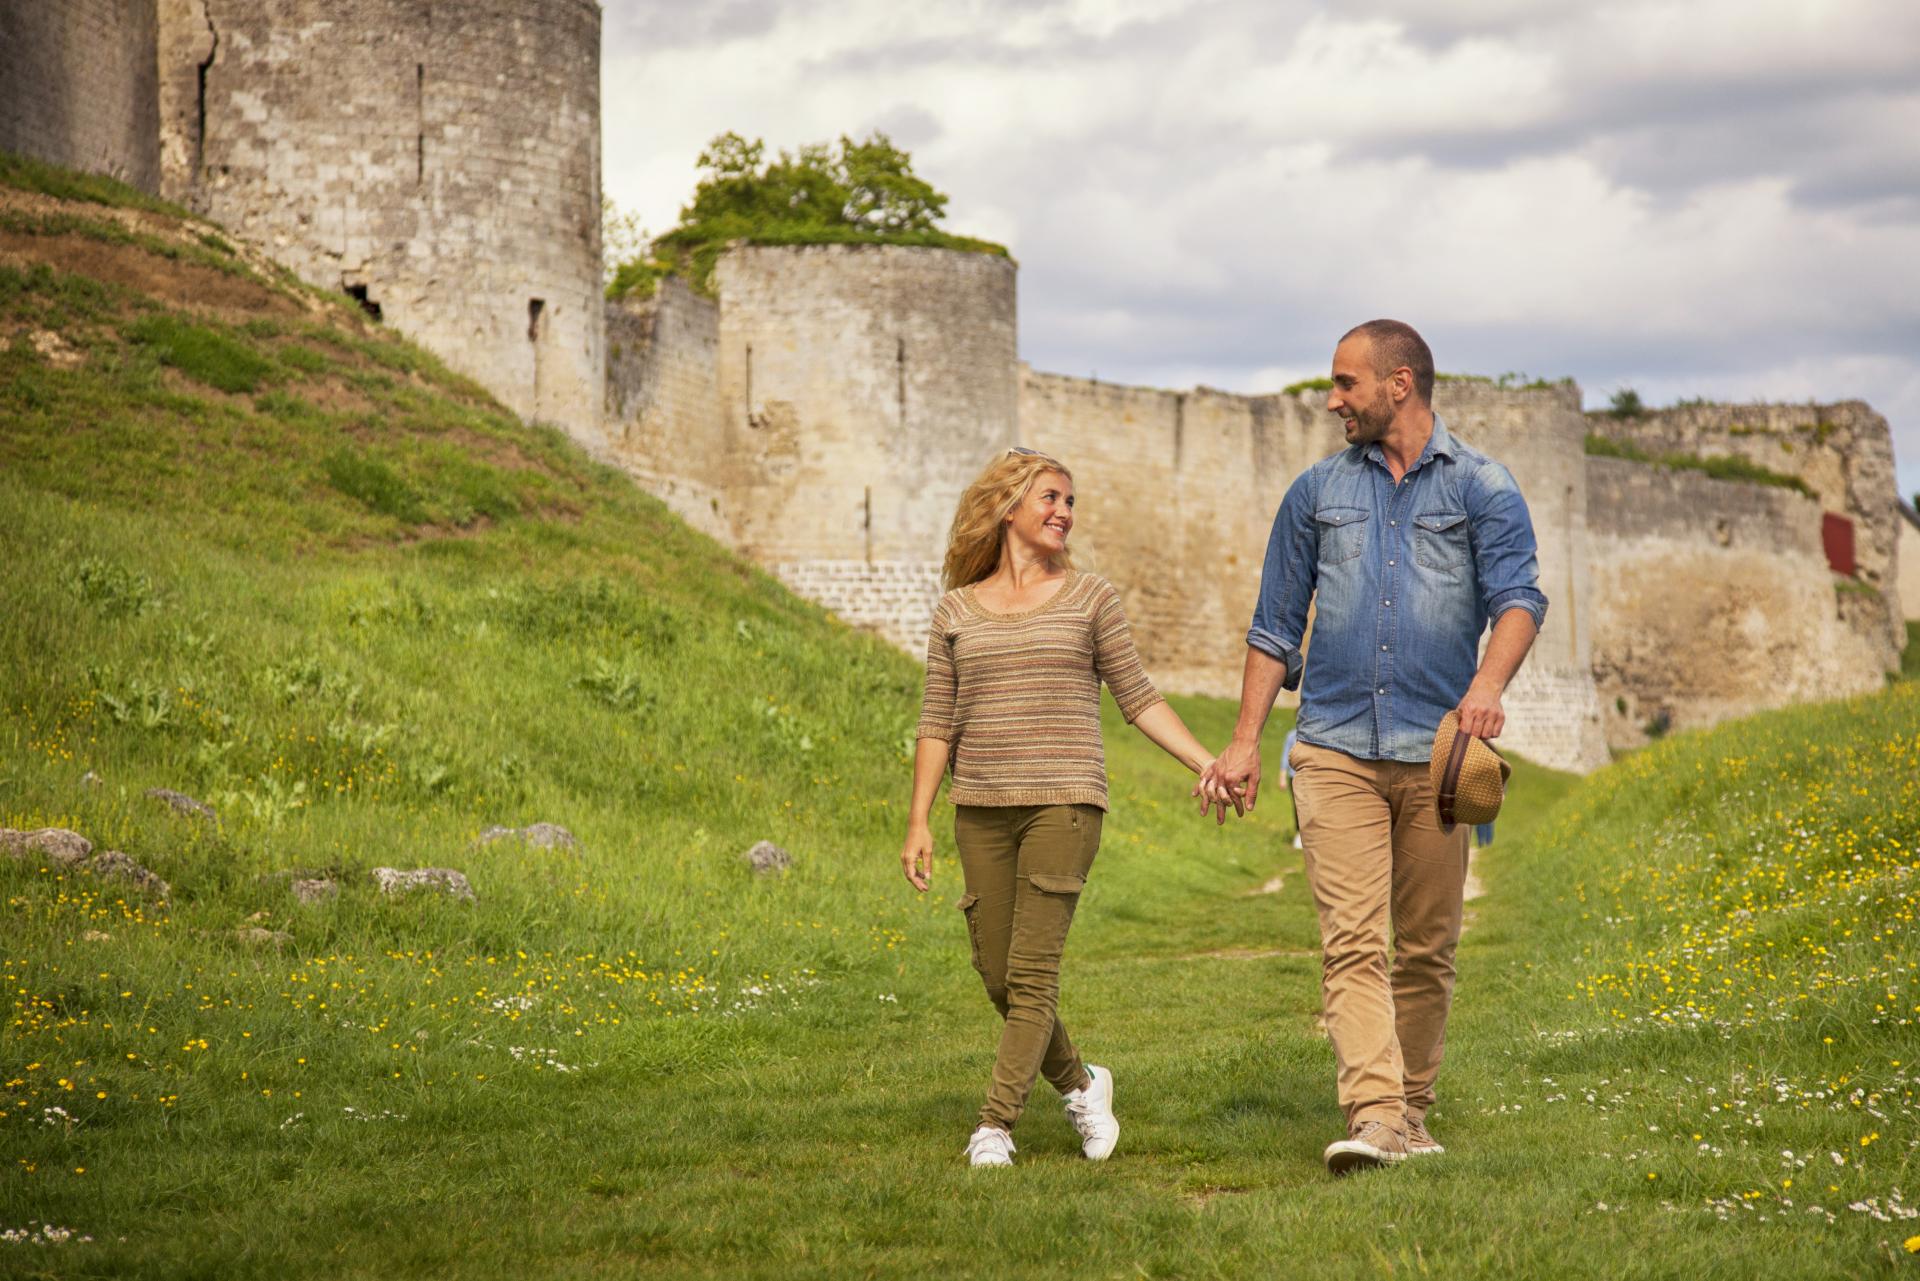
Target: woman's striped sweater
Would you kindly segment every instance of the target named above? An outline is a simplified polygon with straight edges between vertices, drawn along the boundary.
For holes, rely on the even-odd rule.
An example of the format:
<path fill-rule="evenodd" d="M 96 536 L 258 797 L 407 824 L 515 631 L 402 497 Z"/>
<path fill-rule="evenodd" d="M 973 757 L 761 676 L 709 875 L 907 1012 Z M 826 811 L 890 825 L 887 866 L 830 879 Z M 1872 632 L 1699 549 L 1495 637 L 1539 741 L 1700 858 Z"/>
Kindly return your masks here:
<path fill-rule="evenodd" d="M 947 741 L 952 779 L 949 799 L 957 805 L 996 806 L 1087 804 L 1107 808 L 1107 784 L 1099 720 L 1100 684 L 1104 679 L 1128 723 L 1161 700 L 1139 660 L 1117 591 L 1098 575 L 1070 571 L 1066 580 L 1045 603 L 1017 614 L 996 614 L 980 605 L 969 586 L 948 592 L 935 607 L 928 643 L 926 688 L 916 737 Z"/>

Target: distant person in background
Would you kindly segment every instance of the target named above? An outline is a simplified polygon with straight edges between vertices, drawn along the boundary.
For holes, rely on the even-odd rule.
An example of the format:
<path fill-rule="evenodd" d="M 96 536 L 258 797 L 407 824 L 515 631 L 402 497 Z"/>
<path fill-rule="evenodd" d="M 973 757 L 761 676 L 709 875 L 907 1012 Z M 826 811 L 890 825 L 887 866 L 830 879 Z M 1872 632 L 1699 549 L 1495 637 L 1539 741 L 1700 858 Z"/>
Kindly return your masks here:
<path fill-rule="evenodd" d="M 934 842 L 929 817 L 942 778 L 951 768 L 954 838 L 966 886 L 958 906 L 965 913 L 975 967 L 1004 1023 L 985 1103 L 966 1149 L 971 1166 L 1010 1166 L 1015 1149 L 1011 1133 L 1039 1076 L 1059 1090 L 1088 1160 L 1105 1160 L 1119 1139 L 1112 1072 L 1084 1062 L 1057 1015 L 1061 960 L 1074 909 L 1097 852 L 1108 796 L 1100 722 L 1100 686 L 1104 680 L 1126 719 L 1196 774 L 1213 760 L 1155 689 L 1139 661 L 1118 593 L 1106 579 L 1072 569 L 1067 547 L 1075 499 L 1072 475 L 1061 461 L 1016 447 L 991 463 L 960 498 L 945 559 L 945 594 L 933 611 L 907 833 L 899 858 L 906 877 L 919 892 L 930 886 Z"/>
<path fill-rule="evenodd" d="M 1450 1009 L 1468 855 L 1466 826 L 1443 829 L 1429 769 L 1441 717 L 1456 709 L 1463 732 L 1492 740 L 1505 726 L 1501 695 L 1533 643 L 1549 602 L 1539 589 L 1536 542 L 1525 502 L 1508 469 L 1458 440 L 1431 408 L 1434 360 L 1421 335 L 1401 322 L 1377 319 L 1347 332 L 1335 349 L 1327 408 L 1341 418 L 1348 446 L 1296 478 L 1273 524 L 1248 645 L 1239 720 L 1231 742 L 1195 789 L 1205 806 L 1227 800 L 1250 809 L 1258 796 L 1260 735 L 1279 689 L 1301 687 L 1296 737 L 1287 762 L 1322 939 L 1324 1011 L 1348 1134 L 1324 1149 L 1325 1164 L 1335 1174 L 1444 1151 L 1427 1128 Z M 1314 608 L 1312 653 L 1302 659 L 1310 603 Z M 1491 621 L 1492 631 L 1482 658 L 1478 646 Z"/>

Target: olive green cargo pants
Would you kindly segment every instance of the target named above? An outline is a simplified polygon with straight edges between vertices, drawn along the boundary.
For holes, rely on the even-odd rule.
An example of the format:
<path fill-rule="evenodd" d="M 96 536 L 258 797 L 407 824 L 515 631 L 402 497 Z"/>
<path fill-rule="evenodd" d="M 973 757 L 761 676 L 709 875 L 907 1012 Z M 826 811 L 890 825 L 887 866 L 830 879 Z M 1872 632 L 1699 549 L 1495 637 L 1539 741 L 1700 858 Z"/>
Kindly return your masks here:
<path fill-rule="evenodd" d="M 1004 1025 L 981 1123 L 1010 1131 L 1023 1109 L 1036 1077 L 1043 1076 L 1062 1094 L 1089 1083 L 1082 1060 L 1057 1016 L 1060 963 L 1075 907 L 1097 850 L 1104 814 L 1096 805 L 1081 804 L 1015 807 L 956 806 L 955 839 L 967 890 L 958 905 L 966 916 L 974 964 Z"/>

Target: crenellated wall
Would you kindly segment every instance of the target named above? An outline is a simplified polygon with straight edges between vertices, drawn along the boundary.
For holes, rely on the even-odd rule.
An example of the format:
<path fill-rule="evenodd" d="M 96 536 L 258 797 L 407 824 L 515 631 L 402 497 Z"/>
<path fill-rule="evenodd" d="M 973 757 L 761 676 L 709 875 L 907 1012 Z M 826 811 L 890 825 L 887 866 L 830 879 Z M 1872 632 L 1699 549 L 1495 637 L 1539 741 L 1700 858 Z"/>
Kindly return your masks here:
<path fill-rule="evenodd" d="M 0 149 L 28 155 L 68 168 L 111 175 L 150 192 L 159 190 L 156 82 L 156 15 L 151 5 L 118 0 L 9 0 L 0 6 Z"/>

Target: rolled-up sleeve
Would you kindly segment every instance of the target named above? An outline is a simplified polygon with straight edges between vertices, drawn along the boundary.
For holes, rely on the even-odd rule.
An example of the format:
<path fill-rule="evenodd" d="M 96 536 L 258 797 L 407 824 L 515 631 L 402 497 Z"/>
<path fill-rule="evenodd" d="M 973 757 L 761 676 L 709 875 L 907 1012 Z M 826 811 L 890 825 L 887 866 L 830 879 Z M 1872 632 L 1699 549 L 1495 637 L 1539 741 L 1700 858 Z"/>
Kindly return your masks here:
<path fill-rule="evenodd" d="M 1260 590 L 1246 644 L 1297 668 L 1310 603 L 1317 581 L 1318 556 L 1313 517 L 1316 480 L 1313 470 L 1302 473 L 1290 486 L 1273 524 L 1263 566 Z"/>
<path fill-rule="evenodd" d="M 1527 505 L 1513 476 L 1503 465 L 1490 462 L 1477 469 L 1469 493 L 1469 528 L 1482 605 L 1488 619 L 1495 620 L 1514 607 L 1527 611 L 1537 628 L 1543 625 L 1549 602 L 1540 588 L 1536 540 Z"/>
<path fill-rule="evenodd" d="M 916 731 L 916 739 L 934 739 L 951 742 L 957 697 L 957 677 L 949 634 L 949 618 L 945 598 L 934 609 L 927 646 L 927 669 L 922 708 Z"/>

